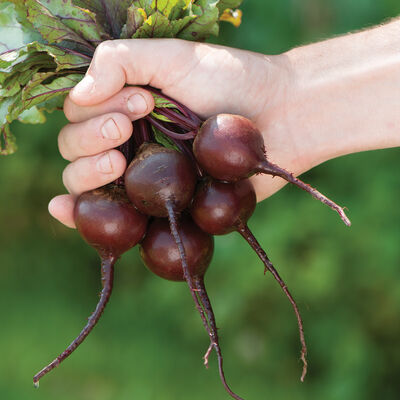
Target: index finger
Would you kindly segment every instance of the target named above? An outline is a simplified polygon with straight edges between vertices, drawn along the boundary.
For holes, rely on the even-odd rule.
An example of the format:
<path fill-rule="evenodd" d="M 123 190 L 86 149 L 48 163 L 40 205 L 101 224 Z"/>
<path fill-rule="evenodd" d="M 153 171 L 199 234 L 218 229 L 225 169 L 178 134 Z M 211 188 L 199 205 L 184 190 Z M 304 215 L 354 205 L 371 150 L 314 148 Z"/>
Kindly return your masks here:
<path fill-rule="evenodd" d="M 166 87 L 172 83 L 174 72 L 169 63 L 181 55 L 182 49 L 191 51 L 190 45 L 181 40 L 163 39 L 126 39 L 124 40 L 114 40 L 102 42 L 96 49 L 92 61 L 84 78 L 70 93 L 71 100 L 80 106 L 96 105 L 108 99 L 120 91 L 126 84 L 133 85 L 146 85 L 150 84 L 157 87 Z"/>

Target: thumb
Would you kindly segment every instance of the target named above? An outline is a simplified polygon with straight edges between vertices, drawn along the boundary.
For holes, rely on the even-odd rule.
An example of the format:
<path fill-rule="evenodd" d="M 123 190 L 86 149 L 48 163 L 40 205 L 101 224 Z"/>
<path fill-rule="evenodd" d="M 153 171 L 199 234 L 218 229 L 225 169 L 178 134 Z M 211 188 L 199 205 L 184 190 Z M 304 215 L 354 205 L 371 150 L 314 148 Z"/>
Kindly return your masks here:
<path fill-rule="evenodd" d="M 133 85 L 151 85 L 160 88 L 167 85 L 168 77 L 171 72 L 168 62 L 182 56 L 185 51 L 193 52 L 193 43 L 174 39 L 128 39 L 124 40 L 115 40 L 102 42 L 96 49 L 91 63 L 85 76 L 70 93 L 71 100 L 78 105 L 85 106 L 96 105 L 110 98 L 121 90 L 126 84 Z"/>

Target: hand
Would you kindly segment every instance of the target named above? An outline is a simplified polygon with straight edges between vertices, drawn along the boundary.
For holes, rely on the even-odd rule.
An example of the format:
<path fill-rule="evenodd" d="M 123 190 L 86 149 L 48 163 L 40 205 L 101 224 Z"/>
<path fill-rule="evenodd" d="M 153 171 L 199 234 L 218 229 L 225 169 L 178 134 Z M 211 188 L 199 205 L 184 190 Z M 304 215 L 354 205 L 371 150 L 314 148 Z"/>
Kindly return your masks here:
<path fill-rule="evenodd" d="M 71 162 L 63 173 L 64 184 L 70 194 L 56 197 L 49 204 L 50 213 L 67 226 L 74 227 L 73 208 L 76 197 L 82 193 L 111 182 L 123 174 L 127 165 L 121 153 L 112 149 L 126 141 L 132 133 L 131 121 L 139 118 L 150 112 L 154 106 L 152 96 L 142 89 L 124 85 L 150 85 L 161 89 L 165 93 L 186 105 L 204 118 L 222 112 L 241 114 L 258 123 L 260 130 L 267 135 L 267 130 L 264 124 L 265 111 L 278 95 L 280 82 L 278 78 L 280 71 L 278 57 L 269 57 L 254 53 L 218 46 L 166 39 L 158 40 L 119 40 L 102 43 L 97 49 L 85 79 L 74 88 L 65 102 L 64 111 L 70 123 L 60 131 L 59 148 L 63 157 Z M 286 138 L 265 138 L 270 145 L 270 159 L 279 161 L 280 157 L 272 148 L 285 148 L 285 152 L 289 153 L 290 140 L 286 143 Z M 276 179 L 273 186 L 269 186 L 270 193 L 285 183 Z M 140 97 L 132 96 L 139 93 L 145 104 L 138 105 Z M 263 177 L 263 183 L 272 181 L 271 177 Z M 128 99 L 134 99 L 135 103 L 129 107 Z M 106 137 L 115 135 L 115 139 Z"/>
<path fill-rule="evenodd" d="M 219 46 L 166 39 L 119 40 L 102 43 L 97 49 L 86 77 L 70 94 L 65 103 L 64 111 L 70 122 L 60 133 L 60 153 L 71 162 L 64 172 L 63 178 L 70 195 L 56 197 L 49 205 L 50 214 L 68 226 L 74 227 L 72 214 L 75 198 L 81 193 L 112 181 L 124 172 L 125 164 L 122 154 L 111 149 L 128 139 L 131 133 L 130 121 L 151 111 L 153 104 L 151 96 L 141 89 L 123 86 L 127 85 L 150 85 L 161 89 L 166 94 L 185 104 L 204 118 L 223 112 L 243 115 L 253 120 L 263 134 L 269 160 L 298 175 L 329 159 L 354 152 L 400 146 L 399 125 L 400 56 L 400 20 L 370 30 L 295 49 L 278 56 L 268 56 Z M 281 179 L 263 175 L 252 177 L 259 201 L 279 190 L 286 182 Z M 121 133 L 121 140 L 101 140 L 101 125 L 112 112 Z M 139 90 L 146 102 L 146 108 L 130 112 L 127 99 Z M 112 168 L 112 172 L 99 172 L 96 168 L 99 160 L 106 160 L 104 165 Z M 106 153 L 110 158 L 100 158 Z"/>

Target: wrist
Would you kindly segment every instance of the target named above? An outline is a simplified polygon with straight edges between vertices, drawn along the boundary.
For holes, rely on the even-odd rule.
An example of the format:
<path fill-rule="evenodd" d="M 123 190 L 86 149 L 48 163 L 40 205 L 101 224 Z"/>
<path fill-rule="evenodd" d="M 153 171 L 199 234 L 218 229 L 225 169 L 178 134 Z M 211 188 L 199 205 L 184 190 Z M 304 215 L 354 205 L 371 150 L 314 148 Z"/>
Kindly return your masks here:
<path fill-rule="evenodd" d="M 400 20 L 387 25 L 354 34 L 291 50 L 283 55 L 286 63 L 288 74 L 285 98 L 281 100 L 281 113 L 274 116 L 280 118 L 288 136 L 293 139 L 300 154 L 299 163 L 307 169 L 332 158 L 360 151 L 400 146 L 400 116 L 398 112 L 400 105 Z"/>

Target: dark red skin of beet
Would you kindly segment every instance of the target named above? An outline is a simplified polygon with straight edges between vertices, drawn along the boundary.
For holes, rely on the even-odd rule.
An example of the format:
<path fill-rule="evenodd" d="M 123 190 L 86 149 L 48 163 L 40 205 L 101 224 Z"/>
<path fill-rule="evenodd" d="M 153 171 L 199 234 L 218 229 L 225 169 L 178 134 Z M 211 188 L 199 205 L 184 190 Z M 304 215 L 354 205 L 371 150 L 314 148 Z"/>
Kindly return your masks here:
<path fill-rule="evenodd" d="M 161 145 L 145 143 L 139 149 L 138 153 L 125 172 L 125 185 L 128 197 L 137 208 L 138 210 L 147 215 L 158 217 L 168 217 L 168 211 L 166 205 L 170 201 L 173 206 L 174 212 L 178 213 L 188 207 L 192 199 L 194 192 L 197 179 L 196 173 L 192 162 L 184 155 L 178 151 L 160 146 Z"/>
<path fill-rule="evenodd" d="M 212 180 L 206 180 L 200 184 L 193 200 L 191 211 L 192 218 L 199 227 L 206 232 L 215 235 L 223 235 L 238 230 L 239 225 L 245 225 L 255 210 L 257 201 L 255 191 L 252 184 L 249 180 L 245 180 L 229 183 Z"/>
<path fill-rule="evenodd" d="M 141 244 L 140 253 L 145 265 L 155 274 L 165 279 L 173 281 L 185 281 L 182 267 L 182 263 L 178 249 L 170 230 L 170 226 L 167 219 L 156 218 L 149 224 L 146 235 Z M 186 255 L 189 269 L 191 276 L 203 277 L 211 261 L 214 248 L 214 241 L 212 236 L 202 230 L 187 216 L 183 216 L 179 225 L 179 229 Z"/>
<path fill-rule="evenodd" d="M 195 138 L 193 145 L 193 150 L 196 158 L 200 166 L 211 176 L 219 180 L 232 182 L 249 177 L 258 171 L 261 163 L 265 161 L 265 150 L 263 137 L 254 123 L 248 119 L 239 115 L 223 114 L 219 114 L 210 118 L 204 122 Z"/>
<path fill-rule="evenodd" d="M 93 190 L 82 194 L 77 201 L 74 210 L 74 215 L 76 226 L 82 237 L 104 257 L 111 255 L 118 257 L 131 248 L 138 244 L 145 234 L 147 225 L 148 218 L 137 211 L 126 195 L 124 188 L 116 185 L 108 185 L 108 186 Z"/>

